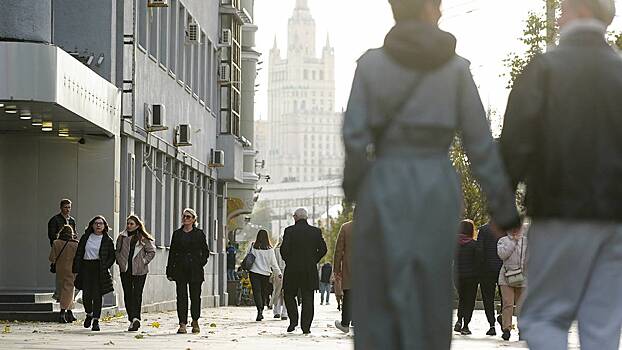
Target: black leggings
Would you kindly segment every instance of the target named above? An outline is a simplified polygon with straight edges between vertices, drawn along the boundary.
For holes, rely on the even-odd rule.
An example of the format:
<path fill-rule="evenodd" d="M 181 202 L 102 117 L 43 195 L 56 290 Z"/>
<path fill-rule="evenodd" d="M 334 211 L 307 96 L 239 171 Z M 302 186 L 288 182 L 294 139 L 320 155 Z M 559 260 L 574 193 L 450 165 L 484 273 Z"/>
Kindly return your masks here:
<path fill-rule="evenodd" d="M 258 311 L 262 311 L 264 307 L 265 303 L 268 299 L 269 291 L 269 276 L 264 275 L 252 272 L 250 272 L 250 279 L 253 293 L 254 301 Z"/>
<path fill-rule="evenodd" d="M 83 286 L 83 304 L 86 314 L 91 314 L 93 318 L 98 319 L 101 317 L 102 303 L 102 296 L 100 288 L 100 260 L 83 260 L 81 268 L 81 275 Z"/>
<path fill-rule="evenodd" d="M 128 273 L 122 273 L 120 274 L 124 295 L 124 301 L 128 319 L 131 323 L 135 319 L 141 320 L 142 296 L 147 275 L 137 276 L 131 275 Z"/>
<path fill-rule="evenodd" d="M 470 323 L 475 305 L 476 298 L 478 285 L 478 281 L 477 278 L 460 278 L 458 282 L 459 303 L 458 310 L 458 316 L 463 319 L 463 325 L 466 327 Z"/>

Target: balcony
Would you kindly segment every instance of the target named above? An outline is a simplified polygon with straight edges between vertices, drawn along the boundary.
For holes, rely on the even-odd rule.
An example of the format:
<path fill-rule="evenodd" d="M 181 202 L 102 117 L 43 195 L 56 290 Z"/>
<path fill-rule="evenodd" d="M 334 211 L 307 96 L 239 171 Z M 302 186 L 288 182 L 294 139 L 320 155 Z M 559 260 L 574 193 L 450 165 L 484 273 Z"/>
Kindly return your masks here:
<path fill-rule="evenodd" d="M 217 145 L 218 149 L 223 150 L 225 155 L 225 166 L 218 171 L 218 179 L 222 181 L 237 183 L 244 183 L 243 168 L 243 145 L 237 136 L 229 134 L 220 134 L 217 139 Z"/>

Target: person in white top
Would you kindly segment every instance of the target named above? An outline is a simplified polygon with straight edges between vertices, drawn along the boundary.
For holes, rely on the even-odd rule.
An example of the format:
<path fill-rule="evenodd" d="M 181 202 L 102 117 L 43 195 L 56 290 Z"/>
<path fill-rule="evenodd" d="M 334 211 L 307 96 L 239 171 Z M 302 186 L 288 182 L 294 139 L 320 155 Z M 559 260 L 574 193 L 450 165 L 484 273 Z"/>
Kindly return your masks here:
<path fill-rule="evenodd" d="M 263 309 L 268 296 L 268 285 L 270 276 L 273 272 L 278 280 L 282 280 L 282 273 L 277 261 L 275 253 L 269 241 L 267 230 L 259 230 L 255 242 L 251 245 L 250 252 L 255 256 L 255 260 L 249 272 L 253 293 L 254 301 L 257 308 L 257 316 L 256 321 L 261 321 L 263 318 Z"/>
<path fill-rule="evenodd" d="M 282 286 L 283 278 L 279 278 L 273 274 L 273 292 L 271 300 L 273 307 L 274 318 L 283 320 L 287 320 L 288 318 L 287 310 L 284 303 L 284 298 Z M 279 239 L 279 244 L 275 248 L 275 253 L 278 265 L 281 271 L 284 271 L 285 267 L 285 262 L 282 258 L 280 251 L 280 247 L 282 243 L 282 235 Z"/>

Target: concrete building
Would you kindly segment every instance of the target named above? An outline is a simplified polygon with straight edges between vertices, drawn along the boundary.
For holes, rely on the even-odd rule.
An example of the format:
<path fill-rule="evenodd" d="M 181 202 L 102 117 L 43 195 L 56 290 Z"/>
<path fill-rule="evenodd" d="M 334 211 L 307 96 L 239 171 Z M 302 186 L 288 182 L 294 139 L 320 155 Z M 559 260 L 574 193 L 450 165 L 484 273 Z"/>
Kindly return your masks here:
<path fill-rule="evenodd" d="M 320 55 L 316 55 L 316 27 L 306 0 L 297 0 L 292 17 L 289 19 L 287 57 L 283 58 L 275 40 L 274 46 L 269 52 L 268 115 L 266 127 L 257 129 L 266 132 L 257 136 L 265 145 L 259 149 L 259 157 L 266 160 L 267 171 L 274 183 L 315 181 L 342 175 L 344 157 L 341 136 L 342 113 L 335 113 L 335 85 L 334 70 L 335 62 L 334 51 L 327 36 L 325 44 Z"/>
<path fill-rule="evenodd" d="M 198 223 L 206 234 L 212 255 L 206 267 L 202 298 L 205 306 L 226 305 L 225 249 L 228 217 L 228 197 L 252 206 L 255 180 L 253 166 L 245 166 L 245 160 L 254 165 L 252 147 L 253 93 L 244 89 L 245 81 L 254 86 L 256 55 L 245 66 L 241 48 L 252 51 L 254 40 L 244 41 L 244 32 L 253 37 L 252 23 L 253 1 L 223 0 L 109 0 L 101 1 L 67 0 L 54 2 L 34 0 L 0 0 L 3 18 L 0 22 L 0 319 L 9 315 L 2 305 L 19 300 L 26 302 L 46 301 L 37 307 L 25 306 L 26 312 L 13 304 L 13 319 L 47 319 L 57 307 L 45 298 L 54 288 L 54 277 L 48 270 L 49 244 L 46 237 L 46 223 L 57 211 L 60 198 L 71 198 L 79 234 L 94 215 L 103 214 L 111 225 L 113 239 L 124 228 L 126 216 L 131 213 L 139 214 L 154 237 L 158 248 L 145 289 L 143 304 L 146 309 L 170 309 L 175 307 L 175 287 L 164 275 L 172 231 L 179 227 L 183 207 L 194 207 L 199 215 Z M 114 267 L 115 292 L 106 296 L 105 306 L 123 309 L 121 283 Z M 230 63 L 231 71 L 222 70 L 224 62 Z"/>

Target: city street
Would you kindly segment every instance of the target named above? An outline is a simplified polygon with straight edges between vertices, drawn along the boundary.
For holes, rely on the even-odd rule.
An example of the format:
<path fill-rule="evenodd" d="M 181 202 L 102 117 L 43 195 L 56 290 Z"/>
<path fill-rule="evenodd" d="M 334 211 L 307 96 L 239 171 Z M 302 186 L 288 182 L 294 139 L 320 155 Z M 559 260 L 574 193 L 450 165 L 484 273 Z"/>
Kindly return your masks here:
<path fill-rule="evenodd" d="M 316 297 L 316 313 L 311 336 L 303 336 L 299 328 L 292 334 L 286 334 L 287 321 L 273 320 L 271 311 L 266 311 L 264 322 L 254 322 L 255 309 L 251 307 L 229 307 L 205 309 L 200 324 L 203 331 L 198 335 L 176 335 L 176 316 L 175 312 L 143 314 L 143 326 L 140 332 L 134 333 L 127 332 L 127 323 L 124 316 L 104 321 L 101 325 L 102 331 L 98 333 L 82 328 L 80 323 L 65 325 L 49 323 L 18 323 L 12 322 L 0 324 L 0 349 L 164 349 L 228 349 L 235 350 L 239 349 L 272 350 L 289 349 L 304 350 L 313 349 L 338 350 L 353 349 L 352 334 L 345 335 L 334 328 L 333 322 L 339 315 L 335 304 L 320 306 Z M 487 330 L 484 311 L 476 311 L 471 326 L 474 335 L 468 336 L 454 335 L 452 350 L 463 350 L 505 349 L 510 350 L 527 348 L 525 343 L 517 341 L 517 335 L 514 333 L 510 342 L 503 342 L 500 337 L 489 337 L 484 335 Z M 578 349 L 576 337 L 576 329 L 572 329 L 570 349 Z"/>

